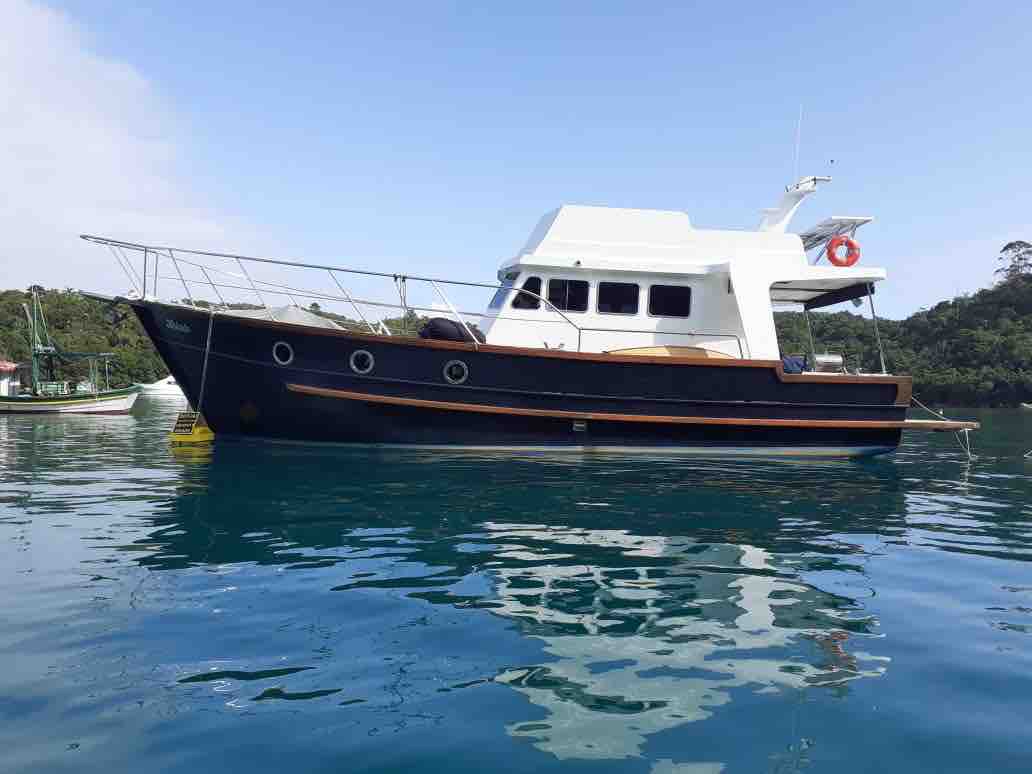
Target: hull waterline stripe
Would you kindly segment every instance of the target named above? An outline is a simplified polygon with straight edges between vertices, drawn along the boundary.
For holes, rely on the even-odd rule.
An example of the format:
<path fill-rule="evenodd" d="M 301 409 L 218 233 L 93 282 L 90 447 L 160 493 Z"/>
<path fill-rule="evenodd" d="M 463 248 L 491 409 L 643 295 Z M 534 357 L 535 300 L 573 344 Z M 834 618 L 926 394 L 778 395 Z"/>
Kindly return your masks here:
<path fill-rule="evenodd" d="M 766 457 L 774 459 L 795 458 L 840 458 L 872 456 L 896 452 L 896 446 L 753 446 L 749 446 L 607 445 L 547 444 L 528 445 L 510 444 L 433 444 L 331 441 L 309 441 L 242 435 L 222 435 L 219 439 L 230 442 L 358 449 L 392 449 L 454 454 L 476 453 L 499 454 L 584 454 L 646 455 L 661 458 L 668 456 L 733 457 Z"/>
<path fill-rule="evenodd" d="M 966 422 L 918 420 L 889 421 L 885 420 L 824 420 L 757 418 L 733 418 L 643 415 L 506 407 L 378 395 L 287 383 L 285 388 L 293 393 L 361 402 L 438 410 L 501 415 L 527 416 L 564 419 L 657 424 L 722 425 L 766 427 L 793 427 L 851 429 L 905 429 L 944 430 L 978 429 L 978 423 Z"/>

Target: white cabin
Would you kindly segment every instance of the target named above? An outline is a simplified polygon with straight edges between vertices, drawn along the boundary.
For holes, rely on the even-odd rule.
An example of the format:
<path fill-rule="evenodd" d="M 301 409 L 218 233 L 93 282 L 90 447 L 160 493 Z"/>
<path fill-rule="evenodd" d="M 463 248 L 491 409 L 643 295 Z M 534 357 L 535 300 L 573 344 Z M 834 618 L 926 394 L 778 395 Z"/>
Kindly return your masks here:
<path fill-rule="evenodd" d="M 498 279 L 505 285 L 492 300 L 482 326 L 489 344 L 555 348 L 569 351 L 606 352 L 644 348 L 691 347 L 708 356 L 774 360 L 781 356 L 773 316 L 773 304 L 794 304 L 813 309 L 863 296 L 887 275 L 883 269 L 861 266 L 812 265 L 805 250 L 821 245 L 837 233 L 851 233 L 872 218 L 835 217 L 800 235 L 784 231 L 803 198 L 814 190 L 821 178 L 807 178 L 788 188 L 779 207 L 766 211 L 757 231 L 695 229 L 685 212 L 565 205 L 543 216 L 521 252 L 501 265 Z"/>

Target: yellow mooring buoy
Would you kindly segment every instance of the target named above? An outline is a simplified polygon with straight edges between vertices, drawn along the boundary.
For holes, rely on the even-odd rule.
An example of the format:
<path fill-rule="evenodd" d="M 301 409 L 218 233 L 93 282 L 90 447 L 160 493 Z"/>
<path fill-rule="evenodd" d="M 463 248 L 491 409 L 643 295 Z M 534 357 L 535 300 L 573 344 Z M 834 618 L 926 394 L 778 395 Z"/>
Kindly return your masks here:
<path fill-rule="evenodd" d="M 170 442 L 174 445 L 206 444 L 214 441 L 214 433 L 207 425 L 202 415 L 195 411 L 183 411 L 178 414 L 175 424 L 169 435 Z"/>

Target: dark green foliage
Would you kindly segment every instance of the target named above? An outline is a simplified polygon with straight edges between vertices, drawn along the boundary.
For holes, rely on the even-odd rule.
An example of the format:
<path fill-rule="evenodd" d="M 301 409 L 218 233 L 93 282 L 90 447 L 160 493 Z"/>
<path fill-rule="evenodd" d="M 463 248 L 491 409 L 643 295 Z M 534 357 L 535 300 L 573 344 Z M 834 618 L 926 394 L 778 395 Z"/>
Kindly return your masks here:
<path fill-rule="evenodd" d="M 1032 272 L 1032 244 L 1023 240 L 1015 240 L 1004 245 L 997 260 L 1003 264 L 994 273 L 1006 280 Z"/>
<path fill-rule="evenodd" d="M 992 288 L 941 303 L 928 310 L 921 310 L 903 321 L 878 320 L 889 372 L 913 375 L 915 393 L 924 402 L 971 406 L 1000 406 L 1032 401 L 1032 275 L 1019 271 Z M 810 313 L 818 352 L 826 350 L 844 355 L 849 370 L 880 371 L 872 321 L 848 312 L 818 313 Z M 782 350 L 785 354 L 807 352 L 809 347 L 804 319 L 802 313 L 777 313 L 775 317 Z"/>
<path fill-rule="evenodd" d="M 420 314 L 410 308 L 405 314 L 397 317 L 385 318 L 383 321 L 392 335 L 401 336 L 416 336 L 425 323 L 431 318 Z M 320 308 L 318 304 L 314 303 L 309 306 L 308 310 L 330 319 L 347 329 L 365 333 L 369 332 L 368 326 L 363 322 L 341 315 L 329 312 Z M 469 323 L 470 328 L 475 332 L 480 333 L 478 326 L 473 323 Z"/>
<path fill-rule="evenodd" d="M 83 297 L 74 291 L 42 291 L 41 299 L 51 338 L 60 350 L 71 352 L 113 352 L 117 356 L 108 362 L 112 386 L 124 386 L 134 383 L 148 383 L 161 379 L 167 371 L 134 314 L 126 306 L 111 308 L 102 302 Z M 0 292 L 0 360 L 7 359 L 22 363 L 29 362 L 28 328 L 21 305 L 32 301 L 28 291 L 9 290 Z M 409 310 L 405 315 L 383 320 L 393 335 L 416 335 L 428 318 Z M 58 375 L 62 380 L 75 381 L 85 379 L 90 375 L 88 362 L 58 363 Z M 360 321 L 326 311 L 313 303 L 308 310 L 329 318 L 348 329 L 368 332 L 367 326 Z M 258 309 L 254 304 L 234 303 L 229 307 L 239 309 Z M 207 302 L 197 301 L 198 306 L 208 307 Z"/>
<path fill-rule="evenodd" d="M 384 319 L 383 321 L 392 335 L 400 335 L 415 336 L 428 318 L 420 315 L 410 309 L 406 314 L 398 317 Z M 309 305 L 308 310 L 321 316 L 332 320 L 339 325 L 347 329 L 369 334 L 369 327 L 362 321 L 321 309 L 317 302 Z M 373 326 L 377 325 L 377 321 L 371 320 Z"/>
<path fill-rule="evenodd" d="M 86 298 L 71 290 L 59 291 L 51 290 L 43 293 L 41 299 L 51 338 L 60 350 L 72 352 L 112 352 L 117 356 L 109 361 L 109 373 L 112 387 L 152 382 L 164 376 L 167 371 L 136 318 L 126 307 L 116 307 L 113 315 L 107 304 Z M 29 361 L 28 325 L 21 304 L 30 303 L 31 297 L 26 291 L 0 291 L 0 358 L 24 363 Z M 85 361 L 63 363 L 58 361 L 58 378 L 74 382 L 89 377 L 89 364 Z M 112 325 L 112 316 L 119 321 Z"/>

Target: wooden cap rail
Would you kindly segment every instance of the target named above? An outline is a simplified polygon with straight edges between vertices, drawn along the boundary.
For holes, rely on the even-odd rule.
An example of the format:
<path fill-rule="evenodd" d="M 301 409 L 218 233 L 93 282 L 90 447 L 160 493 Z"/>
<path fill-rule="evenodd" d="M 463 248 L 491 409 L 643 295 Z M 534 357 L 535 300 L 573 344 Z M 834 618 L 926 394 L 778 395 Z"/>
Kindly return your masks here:
<path fill-rule="evenodd" d="M 618 413 L 573 411 L 556 409 L 535 409 L 388 396 L 287 383 L 285 388 L 293 393 L 367 403 L 457 412 L 564 419 L 652 424 L 727 425 L 753 427 L 787 427 L 845 429 L 907 429 L 949 431 L 979 428 L 978 422 L 923 420 L 834 420 L 714 417 L 622 414 Z"/>

